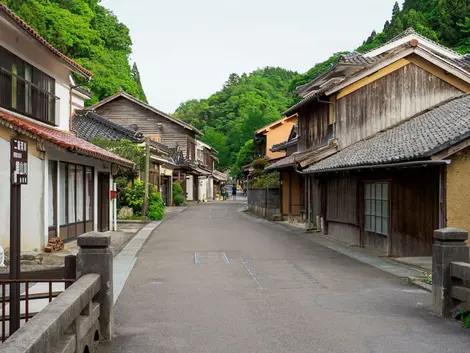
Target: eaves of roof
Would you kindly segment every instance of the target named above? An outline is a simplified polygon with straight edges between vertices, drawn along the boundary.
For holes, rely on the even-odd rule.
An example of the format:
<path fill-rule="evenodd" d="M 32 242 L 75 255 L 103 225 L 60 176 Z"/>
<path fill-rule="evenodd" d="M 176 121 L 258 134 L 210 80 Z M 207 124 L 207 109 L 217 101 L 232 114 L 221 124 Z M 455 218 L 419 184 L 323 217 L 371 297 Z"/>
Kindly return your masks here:
<path fill-rule="evenodd" d="M 69 152 L 87 156 L 128 167 L 133 167 L 134 163 L 95 145 L 70 133 L 51 127 L 43 125 L 21 117 L 4 112 L 0 112 L 0 124 L 42 142 L 47 142 L 58 149 L 65 152 Z"/>

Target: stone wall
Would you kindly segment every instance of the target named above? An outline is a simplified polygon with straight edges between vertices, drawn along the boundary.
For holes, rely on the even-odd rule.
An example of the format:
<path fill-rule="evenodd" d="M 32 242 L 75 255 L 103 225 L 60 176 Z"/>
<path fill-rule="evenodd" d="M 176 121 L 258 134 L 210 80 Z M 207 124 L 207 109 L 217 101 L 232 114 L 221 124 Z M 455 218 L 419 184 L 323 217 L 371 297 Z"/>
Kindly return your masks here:
<path fill-rule="evenodd" d="M 114 320 L 113 309 L 113 257 L 110 248 L 110 236 L 100 233 L 91 232 L 79 236 L 77 242 L 80 248 L 77 258 L 76 281 L 10 337 L 0 346 L 0 353 L 33 353 L 68 352 L 82 353 L 94 351 L 99 340 L 111 340 L 113 335 Z"/>
<path fill-rule="evenodd" d="M 265 218 L 269 220 L 273 220 L 275 216 L 280 214 L 280 188 L 250 188 L 248 191 L 248 211 L 259 217 Z"/>

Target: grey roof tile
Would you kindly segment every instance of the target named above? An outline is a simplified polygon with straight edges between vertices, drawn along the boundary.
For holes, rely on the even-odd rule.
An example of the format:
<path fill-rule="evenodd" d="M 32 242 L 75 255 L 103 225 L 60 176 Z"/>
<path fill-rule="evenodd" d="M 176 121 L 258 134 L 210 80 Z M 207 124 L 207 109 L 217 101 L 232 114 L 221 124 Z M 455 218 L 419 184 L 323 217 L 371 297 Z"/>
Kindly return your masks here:
<path fill-rule="evenodd" d="M 316 172 L 348 167 L 394 163 L 428 158 L 452 145 L 470 137 L 470 95 L 462 95 L 424 112 L 396 126 L 378 133 L 367 139 L 358 142 L 340 151 L 334 155 L 308 167 L 304 172 Z"/>
<path fill-rule="evenodd" d="M 99 115 L 93 111 L 81 110 L 76 111 L 72 119 L 72 128 L 80 138 L 90 141 L 97 137 L 103 137 L 109 140 L 116 140 L 127 139 L 133 142 L 143 142 L 145 139 L 142 134 L 131 129 L 124 127 L 109 120 Z"/>

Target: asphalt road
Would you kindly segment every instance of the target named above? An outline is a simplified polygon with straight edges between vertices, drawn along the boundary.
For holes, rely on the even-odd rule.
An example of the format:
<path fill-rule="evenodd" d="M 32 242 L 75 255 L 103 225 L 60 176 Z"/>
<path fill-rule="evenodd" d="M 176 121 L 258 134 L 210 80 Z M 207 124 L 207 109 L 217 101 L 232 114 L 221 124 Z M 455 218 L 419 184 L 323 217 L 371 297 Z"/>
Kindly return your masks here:
<path fill-rule="evenodd" d="M 116 337 L 111 343 L 100 346 L 100 352 L 225 353 L 360 353 L 364 352 L 417 353 L 446 353 L 467 352 L 470 346 L 470 330 L 465 330 L 454 320 L 444 320 L 433 316 L 429 309 L 431 297 L 429 293 L 407 284 L 397 278 L 279 228 L 237 212 L 237 204 L 233 202 L 194 205 L 184 212 L 173 216 L 156 230 L 140 253 L 138 261 L 116 305 Z"/>

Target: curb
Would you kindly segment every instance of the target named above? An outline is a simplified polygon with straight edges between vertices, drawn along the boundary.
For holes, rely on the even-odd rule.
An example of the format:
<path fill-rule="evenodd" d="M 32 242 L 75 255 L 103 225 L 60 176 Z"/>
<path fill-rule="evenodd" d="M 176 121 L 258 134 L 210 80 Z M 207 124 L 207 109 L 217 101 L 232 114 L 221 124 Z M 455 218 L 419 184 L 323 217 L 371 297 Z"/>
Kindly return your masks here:
<path fill-rule="evenodd" d="M 113 264 L 113 305 L 115 304 L 137 260 L 140 251 L 154 230 L 160 226 L 163 222 L 163 221 L 155 221 L 148 224 L 139 231 L 119 253 L 114 257 Z"/>

